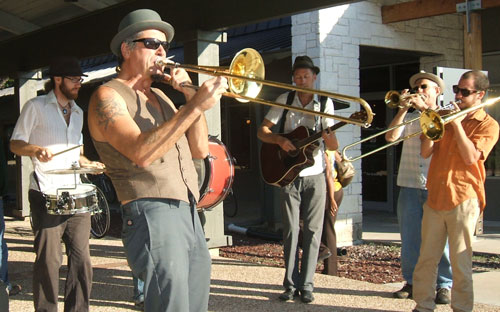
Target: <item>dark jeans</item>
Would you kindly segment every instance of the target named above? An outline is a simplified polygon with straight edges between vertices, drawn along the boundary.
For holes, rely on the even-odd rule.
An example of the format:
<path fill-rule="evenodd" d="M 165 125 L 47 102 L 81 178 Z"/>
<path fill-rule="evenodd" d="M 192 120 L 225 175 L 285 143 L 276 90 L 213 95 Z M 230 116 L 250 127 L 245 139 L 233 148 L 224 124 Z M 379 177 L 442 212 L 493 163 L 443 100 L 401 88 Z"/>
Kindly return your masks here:
<path fill-rule="evenodd" d="M 89 213 L 59 216 L 46 214 L 45 198 L 42 193 L 30 189 L 29 198 L 35 235 L 34 248 L 36 255 L 33 276 L 33 288 L 35 311 L 57 311 L 59 283 L 59 270 L 62 263 L 62 251 L 61 238 L 65 245 L 68 259 L 64 298 L 64 312 L 81 312 L 89 311 L 89 302 L 92 280 L 92 268 L 89 249 L 90 217 Z"/>

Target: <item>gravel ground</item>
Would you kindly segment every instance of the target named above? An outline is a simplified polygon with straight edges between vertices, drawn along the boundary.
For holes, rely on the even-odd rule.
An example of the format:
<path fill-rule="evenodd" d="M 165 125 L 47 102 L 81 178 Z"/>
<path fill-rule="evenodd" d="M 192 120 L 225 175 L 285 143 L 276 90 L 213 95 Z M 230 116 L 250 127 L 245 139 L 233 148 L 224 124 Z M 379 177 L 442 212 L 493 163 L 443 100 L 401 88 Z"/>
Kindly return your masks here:
<path fill-rule="evenodd" d="M 230 250 L 238 250 L 237 257 L 250 257 L 244 261 L 215 256 L 212 260 L 212 277 L 210 293 L 209 311 L 253 312 L 274 311 L 306 311 L 321 312 L 342 311 L 353 312 L 410 311 L 414 306 L 414 301 L 391 298 L 396 286 L 370 283 L 347 278 L 320 274 L 315 275 L 315 300 L 312 304 L 304 305 L 299 299 L 284 303 L 279 300 L 278 296 L 282 290 L 281 282 L 284 272 L 281 262 L 281 243 L 250 239 L 246 237 L 233 235 L 235 246 L 223 248 L 219 254 L 223 254 Z M 90 312 L 102 312 L 135 311 L 132 301 L 132 283 L 130 270 L 126 262 L 121 241 L 117 236 L 119 231 L 114 230 L 103 239 L 91 239 L 90 244 L 94 273 Z M 7 220 L 6 239 L 9 245 L 9 273 L 11 280 L 23 285 L 22 293 L 10 298 L 10 311 L 33 311 L 33 293 L 31 282 L 33 274 L 32 267 L 34 256 L 32 249 L 33 236 L 27 220 L 23 221 Z M 500 311 L 500 307 L 475 303 L 474 311 L 481 312 Z M 61 272 L 59 311 L 63 311 L 63 282 L 66 269 L 66 258 Z M 355 252 L 348 248 L 348 254 L 345 258 L 346 263 L 354 262 Z M 436 312 L 451 312 L 449 305 L 437 306 Z M 392 253 L 391 248 L 386 251 L 378 245 L 377 250 L 382 249 L 382 254 Z M 259 265 L 253 261 L 270 261 Z"/>

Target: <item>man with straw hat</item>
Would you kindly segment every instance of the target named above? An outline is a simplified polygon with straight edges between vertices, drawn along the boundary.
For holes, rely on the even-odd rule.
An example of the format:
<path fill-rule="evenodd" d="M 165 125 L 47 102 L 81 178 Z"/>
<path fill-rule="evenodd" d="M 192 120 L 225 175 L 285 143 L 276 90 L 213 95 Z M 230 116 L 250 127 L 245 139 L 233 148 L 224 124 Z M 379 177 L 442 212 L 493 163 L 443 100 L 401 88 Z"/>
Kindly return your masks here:
<path fill-rule="evenodd" d="M 421 139 L 417 136 L 404 140 L 403 145 L 397 179 L 397 184 L 399 188 L 399 195 L 397 203 L 397 212 L 402 243 L 401 256 L 402 275 L 406 283 L 401 289 L 393 293 L 393 297 L 403 299 L 412 298 L 413 290 L 413 274 L 419 255 L 421 240 L 421 222 L 423 214 L 423 205 L 427 197 L 426 182 L 430 159 L 425 159 L 420 156 Z M 411 76 L 409 80 L 410 86 L 414 93 L 410 93 L 408 89 L 404 90 L 402 94 L 403 100 L 398 111 L 390 124 L 389 128 L 410 120 L 416 120 L 407 125 L 396 128 L 386 133 L 385 137 L 388 142 L 393 142 L 420 130 L 420 124 L 418 119 L 420 112 L 428 108 L 434 110 L 438 109 L 438 97 L 444 90 L 445 86 L 443 80 L 436 75 L 422 71 Z M 436 282 L 437 291 L 435 301 L 439 304 L 446 304 L 450 302 L 450 291 L 452 284 L 452 275 L 449 257 L 448 246 L 446 246 L 439 264 Z"/>

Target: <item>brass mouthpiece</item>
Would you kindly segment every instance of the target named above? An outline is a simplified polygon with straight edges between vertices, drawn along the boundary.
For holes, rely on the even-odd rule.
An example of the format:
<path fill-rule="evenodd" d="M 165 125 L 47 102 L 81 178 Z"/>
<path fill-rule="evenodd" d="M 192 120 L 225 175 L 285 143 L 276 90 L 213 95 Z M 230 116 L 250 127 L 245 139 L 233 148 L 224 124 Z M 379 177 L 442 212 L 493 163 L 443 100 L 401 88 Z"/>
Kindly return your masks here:
<path fill-rule="evenodd" d="M 171 57 L 164 58 L 158 57 L 155 61 L 155 66 L 161 67 L 163 66 L 170 65 L 174 65 L 178 64 L 171 60 L 174 56 L 169 56 Z"/>

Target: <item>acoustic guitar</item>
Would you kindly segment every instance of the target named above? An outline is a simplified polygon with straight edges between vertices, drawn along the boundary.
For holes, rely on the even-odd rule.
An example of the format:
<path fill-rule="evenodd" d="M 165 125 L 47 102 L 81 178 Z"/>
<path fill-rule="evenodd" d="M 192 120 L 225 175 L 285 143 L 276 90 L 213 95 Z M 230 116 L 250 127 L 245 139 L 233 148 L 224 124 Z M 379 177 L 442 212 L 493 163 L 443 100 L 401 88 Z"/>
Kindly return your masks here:
<path fill-rule="evenodd" d="M 318 140 L 321 138 L 322 132 L 318 132 L 310 136 L 307 127 L 301 126 L 290 132 L 281 134 L 290 140 L 297 149 L 290 152 L 283 151 L 278 144 L 266 143 L 262 143 L 260 157 L 262 175 L 265 182 L 269 184 L 282 187 L 287 185 L 294 181 L 302 170 L 311 166 L 314 164 L 313 153 L 319 146 Z M 350 117 L 362 120 L 366 119 L 366 112 L 354 112 Z M 346 124 L 346 122 L 340 122 L 328 128 L 330 131 L 334 131 Z"/>

